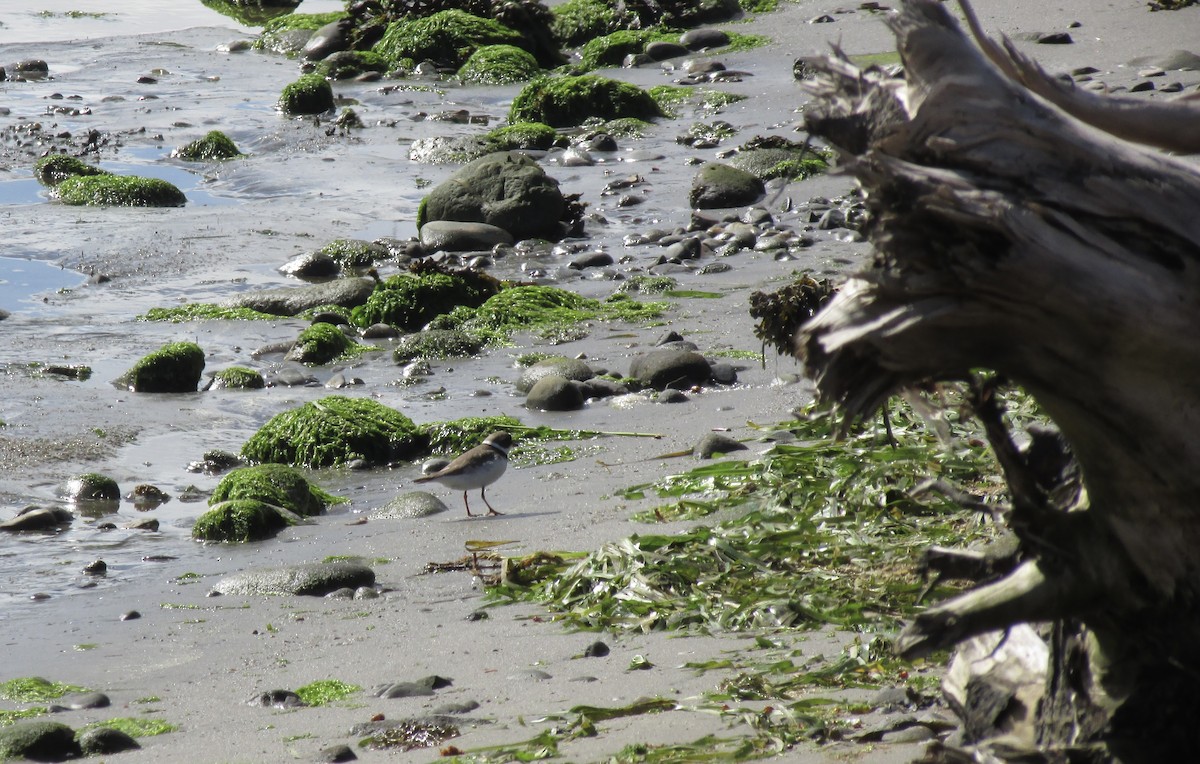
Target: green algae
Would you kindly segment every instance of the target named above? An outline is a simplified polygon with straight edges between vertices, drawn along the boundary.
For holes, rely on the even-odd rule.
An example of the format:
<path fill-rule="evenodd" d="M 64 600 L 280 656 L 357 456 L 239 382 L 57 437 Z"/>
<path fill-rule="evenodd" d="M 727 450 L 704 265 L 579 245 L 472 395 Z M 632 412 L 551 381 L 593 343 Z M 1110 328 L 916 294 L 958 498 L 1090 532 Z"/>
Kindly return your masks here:
<path fill-rule="evenodd" d="M 435 270 L 418 273 L 398 274 L 387 279 L 378 286 L 364 305 L 355 308 L 352 315 L 355 325 L 363 327 L 382 322 L 410 331 L 418 330 L 439 315 L 447 313 L 459 306 L 477 307 L 499 291 L 499 283 L 492 278 L 474 271 L 444 272 Z"/>
<path fill-rule="evenodd" d="M 266 384 L 262 374 L 255 370 L 244 367 L 234 366 L 216 372 L 213 376 L 212 388 L 223 389 L 264 389 Z"/>
<path fill-rule="evenodd" d="M 312 682 L 296 689 L 296 693 L 308 706 L 323 706 L 341 700 L 349 696 L 362 691 L 362 687 L 334 679 L 327 679 Z"/>
<path fill-rule="evenodd" d="M 744 95 L 711 89 L 687 87 L 670 85 L 660 85 L 649 88 L 648 93 L 656 102 L 664 114 L 668 116 L 675 116 L 675 107 L 685 103 L 695 103 L 702 108 L 709 111 L 716 111 L 728 105 L 746 99 Z"/>
<path fill-rule="evenodd" d="M 379 352 L 379 348 L 355 342 L 346 336 L 339 327 L 324 322 L 311 325 L 301 332 L 287 355 L 288 359 L 311 365 L 323 365 L 342 359 L 353 358 L 368 352 Z"/>
<path fill-rule="evenodd" d="M 67 483 L 67 498 L 72 500 L 95 501 L 119 501 L 122 496 L 117 482 L 108 476 L 97 473 L 84 473 L 70 478 Z"/>
<path fill-rule="evenodd" d="M 513 45 L 486 45 L 475 50 L 459 70 L 457 76 L 466 82 L 489 85 L 497 85 L 528 81 L 540 73 L 540 68 L 535 57 L 527 51 Z"/>
<path fill-rule="evenodd" d="M 10 726 L 20 721 L 35 718 L 48 714 L 48 708 L 43 706 L 37 706 L 25 709 L 17 710 L 0 710 L 0 727 Z"/>
<path fill-rule="evenodd" d="M 287 115 L 313 115 L 325 113 L 333 109 L 335 105 L 332 87 L 325 78 L 317 74 L 305 74 L 283 88 L 278 103 L 279 108 Z"/>
<path fill-rule="evenodd" d="M 21 703 L 44 702 L 57 699 L 68 693 L 88 692 L 86 688 L 59 682 L 51 681 L 41 677 L 20 677 L 0 682 L 0 698 Z"/>
<path fill-rule="evenodd" d="M 478 445 L 490 434 L 499 430 L 513 431 L 525 429 L 518 419 L 505 415 L 470 417 L 454 420 L 432 422 L 419 427 L 420 432 L 428 439 L 429 449 L 432 453 L 443 455 L 456 455 Z"/>
<path fill-rule="evenodd" d="M 343 51 L 316 63 L 314 73 L 326 78 L 334 80 L 351 79 L 367 73 L 385 73 L 391 64 L 384 56 L 372 51 Z"/>
<path fill-rule="evenodd" d="M 412 421 L 401 413 L 370 399 L 353 399 L 342 396 L 329 396 L 274 416 L 242 446 L 241 455 L 252 462 L 286 464 L 316 468 L 341 465 L 360 459 L 370 465 L 379 465 L 398 460 L 410 460 L 421 454 L 427 446 L 427 438 L 419 433 Z"/>
<path fill-rule="evenodd" d="M 105 173 L 86 176 L 77 175 L 63 179 L 55 186 L 53 195 L 65 204 L 75 206 L 167 207 L 180 207 L 186 204 L 186 197 L 180 189 L 167 181 L 161 179 L 136 176 L 123 176 Z"/>
<path fill-rule="evenodd" d="M 484 137 L 493 151 L 506 151 L 530 149 L 545 150 L 558 146 L 569 146 L 569 139 L 550 126 L 543 123 L 529 122 L 523 122 L 492 129 Z"/>
<path fill-rule="evenodd" d="M 44 186 L 53 187 L 70 177 L 109 175 L 112 174 L 96 166 L 86 163 L 75 157 L 62 154 L 52 154 L 38 160 L 34 167 L 34 176 Z"/>
<path fill-rule="evenodd" d="M 280 530 L 299 521 L 300 516 L 278 506 L 254 499 L 233 499 L 216 503 L 196 520 L 192 529 L 192 538 L 198 541 L 238 543 L 261 541 L 272 537 Z"/>
<path fill-rule="evenodd" d="M 193 342 L 175 342 L 166 345 L 142 358 L 114 383 L 135 392 L 195 392 L 205 365 L 204 351 Z"/>
<path fill-rule="evenodd" d="M 334 239 L 319 249 L 316 253 L 330 256 L 345 268 L 368 268 L 372 266 L 379 260 L 387 259 L 389 255 L 386 247 L 373 242 L 356 239 Z"/>
<path fill-rule="evenodd" d="M 568 47 L 575 47 L 583 44 L 589 40 L 605 35 L 615 30 L 617 26 L 617 15 L 612 5 L 601 0 L 568 0 L 551 8 L 553 16 L 552 29 L 556 36 Z"/>
<path fill-rule="evenodd" d="M 321 514 L 331 505 L 345 502 L 347 500 L 323 491 L 297 470 L 282 464 L 268 463 L 233 470 L 218 483 L 209 501 L 210 506 L 229 500 L 246 499 L 255 500 L 285 508 L 302 516 L 311 516 Z"/>
<path fill-rule="evenodd" d="M 393 361 L 399 365 L 418 359 L 442 359 L 456 357 L 465 357 L 474 355 L 482 350 L 484 343 L 482 339 L 464 332 L 453 330 L 429 330 L 400 337 L 392 353 Z"/>
<path fill-rule="evenodd" d="M 187 144 L 173 152 L 173 156 L 190 161 L 206 161 L 225 160 L 245 156 L 228 136 L 219 130 L 212 130 L 201 138 Z"/>
<path fill-rule="evenodd" d="M 554 127 L 578 126 L 590 118 L 609 120 L 631 117 L 645 120 L 666 115 L 658 103 L 647 91 L 629 83 L 594 75 L 573 76 L 542 76 L 527 84 L 513 100 L 509 114 L 509 122 L 541 122 Z"/>
<path fill-rule="evenodd" d="M 617 291 L 623 293 L 662 294 L 678 288 L 678 280 L 668 276 L 652 276 L 643 274 L 634 276 L 621 283 Z"/>
<path fill-rule="evenodd" d="M 482 47 L 492 45 L 508 45 L 523 47 L 524 40 L 519 33 L 494 20 L 481 18 L 457 9 L 449 9 L 421 18 L 404 18 L 392 22 L 372 50 L 386 59 L 394 66 L 401 65 L 407 61 L 416 62 L 430 60 L 457 69 L 463 66 L 474 52 Z"/>
<path fill-rule="evenodd" d="M 621 66 L 626 56 L 642 53 L 649 42 L 678 42 L 679 31 L 653 27 L 648 29 L 622 29 L 589 40 L 580 47 L 580 59 L 577 70 L 584 72 L 604 67 L 614 67 Z"/>
<path fill-rule="evenodd" d="M 216 320 L 279 320 L 280 316 L 261 312 L 248 308 L 234 308 L 208 303 L 191 303 L 180 306 L 167 308 L 152 308 L 136 319 L 143 321 L 162 321 L 176 323 L 191 321 Z"/>
<path fill-rule="evenodd" d="M 117 730 L 135 738 L 155 736 L 177 731 L 180 727 L 161 718 L 146 716 L 142 717 L 117 717 L 84 725 L 81 730 L 105 727 Z"/>
<path fill-rule="evenodd" d="M 314 14 L 292 13 L 277 17 L 263 23 L 259 22 L 247 25 L 252 26 L 263 25 L 263 31 L 251 46 L 257 50 L 265 50 L 282 53 L 290 53 L 292 49 L 285 43 L 287 31 L 304 30 L 314 31 L 347 15 L 344 11 Z"/>

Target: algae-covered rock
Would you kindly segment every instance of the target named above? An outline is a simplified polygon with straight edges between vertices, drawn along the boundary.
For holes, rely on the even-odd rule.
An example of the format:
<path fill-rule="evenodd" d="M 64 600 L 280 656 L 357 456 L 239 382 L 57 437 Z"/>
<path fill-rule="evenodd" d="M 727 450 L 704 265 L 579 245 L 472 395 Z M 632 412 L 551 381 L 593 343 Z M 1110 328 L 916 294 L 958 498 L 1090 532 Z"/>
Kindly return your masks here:
<path fill-rule="evenodd" d="M 324 512 L 330 504 L 339 503 L 343 500 L 324 491 L 312 483 L 300 472 L 283 464 L 270 463 L 236 469 L 224 477 L 214 490 L 209 503 L 213 505 L 228 500 L 255 500 L 283 508 L 302 516 L 313 516 Z"/>
<path fill-rule="evenodd" d="M 54 188 L 52 195 L 64 203 L 73 206 L 175 207 L 184 206 L 187 200 L 183 192 L 171 183 L 161 179 L 136 176 L 124 176 L 102 173 L 85 176 L 77 175 L 63 179 Z"/>
<path fill-rule="evenodd" d="M 341 465 L 359 459 L 369 465 L 379 465 L 398 460 L 409 460 L 421 454 L 428 443 L 428 437 L 421 434 L 408 417 L 373 400 L 329 396 L 275 416 L 244 444 L 240 454 L 252 462 L 288 464 L 313 468 Z"/>
<path fill-rule="evenodd" d="M 484 136 L 486 141 L 493 147 L 493 151 L 527 150 L 527 149 L 546 150 L 556 146 L 565 146 L 569 144 L 569 139 L 545 123 L 529 122 L 522 122 L 493 129 Z"/>
<path fill-rule="evenodd" d="M 317 365 L 327 364 L 346 354 L 355 343 L 351 340 L 336 326 L 326 323 L 318 323 L 310 326 L 301 332 L 291 349 L 287 353 L 284 359 L 303 363 Z"/>
<path fill-rule="evenodd" d="M 650 29 L 622 29 L 603 36 L 590 39 L 580 47 L 579 71 L 589 71 L 598 68 L 620 66 L 627 56 L 642 53 L 648 43 L 656 41 L 675 41 L 679 33 L 652 28 Z"/>
<path fill-rule="evenodd" d="M 800 142 L 792 141 L 779 136 L 758 136 L 739 147 L 737 152 L 727 160 L 733 166 L 751 173 L 764 181 L 776 178 L 785 178 L 789 180 L 801 180 L 826 171 L 829 166 L 829 155 Z"/>
<path fill-rule="evenodd" d="M 321 114 L 333 109 L 335 105 L 332 87 L 320 74 L 306 74 L 284 87 L 278 102 L 279 108 L 285 113 L 291 115 L 310 115 Z"/>
<path fill-rule="evenodd" d="M 513 101 L 509 114 L 509 122 L 541 122 L 554 127 L 578 126 L 589 118 L 612 120 L 623 118 L 647 119 L 664 116 L 660 106 L 648 92 L 632 84 L 594 75 L 540 77 L 527 84 Z"/>
<path fill-rule="evenodd" d="M 222 302 L 221 307 L 235 309 L 242 308 L 277 316 L 293 316 L 310 309 L 326 305 L 335 305 L 348 308 L 364 305 L 375 290 L 376 283 L 373 279 L 365 277 L 339 278 L 323 283 L 294 287 L 267 289 L 240 293 Z"/>
<path fill-rule="evenodd" d="M 301 520 L 299 516 L 281 507 L 253 499 L 235 499 L 216 503 L 196 520 L 192 530 L 192 537 L 199 541 L 245 543 L 264 540 L 272 537 L 280 530 Z"/>
<path fill-rule="evenodd" d="M 74 501 L 121 501 L 121 492 L 117 482 L 110 477 L 96 473 L 85 473 L 72 477 L 67 481 L 66 490 L 66 499 Z"/>
<path fill-rule="evenodd" d="M 519 33 L 494 20 L 481 18 L 457 9 L 451 9 L 438 12 L 423 18 L 403 18 L 391 23 L 383 36 L 372 49 L 394 65 L 399 65 L 406 60 L 416 63 L 426 60 L 457 70 L 465 64 L 475 50 L 488 45 L 508 45 L 524 47 L 525 42 Z"/>
<path fill-rule="evenodd" d="M 458 76 L 466 82 L 490 85 L 508 84 L 530 80 L 539 73 L 540 69 L 534 56 L 524 49 L 511 45 L 490 45 L 477 48 L 458 71 Z"/>
<path fill-rule="evenodd" d="M 329 12 L 316 14 L 290 13 L 264 22 L 247 23 L 247 26 L 263 26 L 263 31 L 253 43 L 253 47 L 258 50 L 263 50 L 286 55 L 295 55 L 301 51 L 317 30 L 346 16 L 346 12 Z M 213 0 L 204 0 L 206 4 Z"/>
<path fill-rule="evenodd" d="M 106 726 L 90 727 L 81 732 L 77 739 L 83 756 L 90 756 L 109 755 L 123 751 L 137 749 L 141 747 L 133 736 L 121 730 Z"/>
<path fill-rule="evenodd" d="M 385 73 L 388 68 L 388 62 L 382 55 L 369 51 L 355 51 L 345 50 L 330 54 L 317 64 L 314 73 L 333 80 L 342 80 L 356 78 L 368 73 Z"/>
<path fill-rule="evenodd" d="M 158 350 L 143 357 L 129 370 L 113 383 L 134 392 L 196 392 L 205 364 L 204 351 L 193 342 L 177 342 L 168 344 Z"/>
<path fill-rule="evenodd" d="M 418 227 L 429 221 L 440 220 L 487 223 L 506 230 L 517 239 L 539 237 L 557 240 L 564 236 L 567 229 L 564 220 L 569 211 L 569 206 L 557 183 L 531 158 L 515 152 L 497 152 L 476 159 L 461 168 L 431 191 L 418 210 Z"/>
<path fill-rule="evenodd" d="M 75 157 L 62 154 L 52 154 L 38 160 L 34 167 L 34 175 L 41 184 L 50 187 L 56 186 L 67 178 L 106 175 L 111 175 L 108 171 L 87 163 Z"/>
<path fill-rule="evenodd" d="M 753 204 L 765 196 L 765 187 L 762 181 L 752 173 L 719 162 L 710 162 L 703 165 L 694 178 L 689 197 L 692 206 L 699 209 L 723 208 Z"/>
<path fill-rule="evenodd" d="M 64 724 L 47 721 L 29 721 L 6 727 L 0 727 L 0 760 L 23 759 L 38 761 L 61 761 L 81 755 L 80 745 L 76 742 L 74 729 Z"/>
<path fill-rule="evenodd" d="M 261 373 L 255 370 L 243 367 L 234 366 L 215 372 L 205 389 L 265 389 L 265 381 Z"/>
<path fill-rule="evenodd" d="M 565 46 L 574 48 L 618 29 L 618 15 L 612 4 L 601 0 L 566 0 L 552 8 L 553 18 L 552 29 Z"/>
<path fill-rule="evenodd" d="M 179 158 L 191 161 L 212 161 L 229 159 L 244 156 L 233 141 L 225 134 L 217 129 L 209 132 L 204 136 L 175 150 L 172 155 Z"/>
<path fill-rule="evenodd" d="M 385 322 L 409 331 L 418 330 L 435 317 L 448 312 L 459 306 L 477 307 L 499 291 L 498 282 L 477 272 L 467 270 L 458 272 L 431 272 L 398 274 L 387 279 L 374 291 L 363 306 L 353 311 L 354 324 L 363 327 Z"/>
<path fill-rule="evenodd" d="M 359 239 L 351 239 L 339 238 L 331 241 L 319 249 L 316 253 L 329 256 L 346 268 L 369 268 L 377 261 L 386 259 L 390 257 L 390 253 L 387 247 L 375 242 Z"/>
<path fill-rule="evenodd" d="M 248 27 L 258 27 L 282 16 L 286 16 L 300 4 L 300 0 L 201 0 L 203 5 L 231 18 Z"/>
<path fill-rule="evenodd" d="M 399 339 L 393 352 L 393 360 L 398 364 L 404 364 L 419 358 L 436 359 L 471 356 L 479 352 L 483 346 L 482 340 L 460 331 L 433 329 L 406 335 Z"/>
<path fill-rule="evenodd" d="M 375 575 L 371 568 L 361 564 L 340 561 L 335 562 L 311 563 L 275 569 L 253 570 L 238 573 L 221 580 L 213 587 L 213 591 L 227 596 L 270 595 L 298 595 L 321 596 L 338 589 L 346 588 L 357 589 L 364 586 L 374 586 Z"/>

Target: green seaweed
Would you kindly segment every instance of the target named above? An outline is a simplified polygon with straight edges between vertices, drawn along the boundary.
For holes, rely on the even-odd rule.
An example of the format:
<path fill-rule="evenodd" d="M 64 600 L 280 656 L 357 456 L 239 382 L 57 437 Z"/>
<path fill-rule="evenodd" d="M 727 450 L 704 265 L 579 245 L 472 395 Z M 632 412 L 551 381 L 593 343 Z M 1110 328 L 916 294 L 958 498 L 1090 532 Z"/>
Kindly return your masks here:
<path fill-rule="evenodd" d="M 553 16 L 552 29 L 556 36 L 568 47 L 576 47 L 591 39 L 605 35 L 617 29 L 617 15 L 612 5 L 601 0 L 568 0 L 551 8 Z"/>
<path fill-rule="evenodd" d="M 75 157 L 62 154 L 51 154 L 38 160 L 34 167 L 34 176 L 44 186 L 53 187 L 70 177 L 110 175 L 108 171 L 87 163 Z"/>
<path fill-rule="evenodd" d="M 195 540 L 213 542 L 246 543 L 268 539 L 284 528 L 298 521 L 299 516 L 266 502 L 253 499 L 234 499 L 218 503 L 198 518 L 192 527 L 192 536 Z"/>
<path fill-rule="evenodd" d="M 201 138 L 189 143 L 173 152 L 174 156 L 191 161 L 204 161 L 225 160 L 245 156 L 229 137 L 219 130 L 212 130 Z"/>
<path fill-rule="evenodd" d="M 330 12 L 317 14 L 299 13 L 291 13 L 262 22 L 251 23 L 247 26 L 263 25 L 263 30 L 251 46 L 257 50 L 264 50 L 283 53 L 292 51 L 285 42 L 286 33 L 293 30 L 305 30 L 314 31 L 345 16 L 346 12 Z M 212 0 L 202 0 L 207 4 Z"/>
<path fill-rule="evenodd" d="M 213 374 L 214 387 L 228 389 L 264 389 L 266 384 L 262 374 L 255 370 L 244 367 L 234 366 L 219 371 Z"/>
<path fill-rule="evenodd" d="M 280 109 L 287 115 L 313 115 L 325 113 L 333 109 L 335 105 L 332 87 L 324 77 L 318 74 L 305 74 L 283 88 L 278 103 Z"/>
<path fill-rule="evenodd" d="M 182 191 L 167 181 L 161 179 L 136 176 L 122 176 L 105 173 L 87 176 L 77 175 L 63 179 L 54 188 L 53 195 L 65 204 L 75 206 L 169 207 L 185 206 L 187 200 Z"/>
<path fill-rule="evenodd" d="M 326 78 L 334 80 L 352 79 L 367 73 L 385 73 L 391 64 L 385 57 L 373 51 L 342 51 L 316 63 L 314 73 Z"/>
<path fill-rule="evenodd" d="M 493 279 L 477 272 L 467 270 L 453 273 L 436 271 L 399 274 L 388 278 L 377 287 L 365 304 L 354 309 L 353 320 L 357 326 L 364 327 L 377 323 L 387 323 L 409 331 L 420 329 L 436 317 L 454 310 L 457 306 L 477 307 L 499 291 L 499 283 Z"/>
<path fill-rule="evenodd" d="M 533 122 L 523 122 L 494 129 L 483 136 L 493 151 L 507 151 L 527 149 L 547 150 L 556 146 L 565 146 L 569 144 L 569 139 L 547 124 Z"/>
<path fill-rule="evenodd" d="M 368 268 L 374 265 L 376 261 L 388 258 L 389 254 L 385 246 L 372 242 L 355 239 L 335 239 L 317 250 L 318 254 L 327 255 L 331 257 L 344 267 L 349 268 Z"/>
<path fill-rule="evenodd" d="M 432 453 L 446 455 L 456 455 L 478 445 L 485 437 L 498 430 L 509 430 L 524 429 L 520 422 L 509 415 L 469 417 L 455 420 L 438 421 L 422 425 L 417 429 L 428 439 L 429 449 Z"/>
<path fill-rule="evenodd" d="M 166 345 L 142 358 L 115 382 L 133 392 L 162 392 L 170 393 L 195 392 L 205 365 L 204 351 L 193 342 L 175 342 Z"/>
<path fill-rule="evenodd" d="M 457 69 L 463 66 L 475 50 L 488 45 L 510 45 L 525 48 L 525 42 L 521 34 L 494 20 L 481 18 L 457 9 L 449 9 L 425 17 L 403 18 L 391 23 L 382 37 L 372 49 L 394 65 L 401 65 L 405 60 L 419 62 L 428 59 Z"/>
<path fill-rule="evenodd" d="M 370 465 L 384 464 L 398 460 L 410 460 L 424 452 L 428 442 L 408 417 L 373 400 L 348 398 L 343 396 L 328 396 L 274 416 L 243 445 L 241 455 L 252 462 L 287 464 L 312 468 L 342 465 L 360 459 Z"/>
<path fill-rule="evenodd" d="M 136 317 L 141 321 L 163 321 L 175 323 L 190 321 L 215 320 L 279 320 L 279 315 L 264 313 L 248 308 L 234 308 L 208 303 L 191 303 L 181 306 L 166 308 L 151 308 L 143 315 Z"/>
<path fill-rule="evenodd" d="M 68 693 L 88 692 L 86 688 L 59 682 L 50 681 L 41 677 L 20 677 L 0 682 L 0 698 L 16 702 L 25 703 L 44 702 L 57 699 Z"/>
<path fill-rule="evenodd" d="M 145 716 L 141 717 L 117 717 L 86 724 L 81 730 L 105 727 L 115 729 L 135 738 L 150 737 L 170 733 L 178 730 L 179 726 L 157 717 Z"/>
<path fill-rule="evenodd" d="M 319 515 L 331 505 L 345 502 L 347 500 L 328 493 L 314 484 L 298 471 L 286 465 L 270 463 L 233 470 L 221 480 L 215 488 L 209 501 L 210 506 L 229 500 L 244 499 L 255 500 L 282 507 L 303 516 Z"/>
<path fill-rule="evenodd" d="M 22 720 L 40 717 L 48 714 L 48 708 L 44 706 L 37 706 L 19 710 L 0 710 L 0 727 L 10 726 Z"/>
<path fill-rule="evenodd" d="M 489 85 L 497 85 L 528 81 L 537 75 L 540 71 L 537 61 L 531 53 L 513 45 L 487 45 L 476 49 L 458 71 L 457 76 L 467 82 Z"/>
<path fill-rule="evenodd" d="M 679 31 L 652 27 L 647 29 L 622 29 L 589 40 L 581 46 L 578 70 L 584 72 L 604 67 L 621 66 L 626 56 L 643 52 L 649 42 L 678 42 Z"/>
<path fill-rule="evenodd" d="M 311 365 L 324 365 L 339 360 L 356 357 L 368 352 L 379 352 L 379 348 L 353 341 L 338 327 L 328 323 L 321 322 L 309 326 L 300 333 L 288 355 L 288 359 Z"/>
<path fill-rule="evenodd" d="M 646 120 L 665 115 L 658 102 L 646 91 L 629 83 L 594 75 L 574 76 L 542 76 L 528 83 L 513 100 L 509 114 L 509 122 L 541 122 L 554 127 L 578 126 L 590 118 L 611 120 L 629 117 Z"/>
<path fill-rule="evenodd" d="M 312 682 L 296 689 L 296 693 L 308 706 L 322 706 L 338 701 L 361 691 L 362 687 L 334 679 L 327 679 Z"/>

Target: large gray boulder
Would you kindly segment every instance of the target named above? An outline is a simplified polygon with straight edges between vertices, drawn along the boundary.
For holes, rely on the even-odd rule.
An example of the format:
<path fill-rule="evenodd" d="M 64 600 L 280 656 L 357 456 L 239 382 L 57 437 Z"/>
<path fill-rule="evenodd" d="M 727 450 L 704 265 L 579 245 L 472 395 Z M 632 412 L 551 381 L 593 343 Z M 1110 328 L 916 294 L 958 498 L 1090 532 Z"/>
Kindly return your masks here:
<path fill-rule="evenodd" d="M 711 366 L 703 356 L 693 351 L 674 349 L 658 349 L 636 356 L 631 363 L 629 376 L 636 379 L 649 386 L 659 390 L 670 388 L 678 389 L 708 382 L 711 376 Z"/>
<path fill-rule="evenodd" d="M 568 229 L 562 222 L 568 206 L 555 179 L 550 178 L 534 160 L 518 152 L 496 152 L 469 162 L 432 190 L 422 203 L 418 216 L 419 227 L 437 220 L 486 223 L 505 230 L 516 239 L 533 238 L 561 239 Z"/>
<path fill-rule="evenodd" d="M 689 198 L 692 207 L 700 209 L 713 209 L 749 205 L 758 202 L 765 194 L 764 182 L 752 173 L 723 163 L 709 162 L 701 167 L 694 178 Z"/>
<path fill-rule="evenodd" d="M 214 586 L 213 591 L 225 595 L 300 595 L 323 596 L 332 591 L 347 587 L 354 589 L 363 586 L 373 586 L 376 576 L 369 566 L 348 562 L 332 562 L 328 563 L 312 563 L 274 569 L 252 570 L 234 574 L 223 579 Z"/>

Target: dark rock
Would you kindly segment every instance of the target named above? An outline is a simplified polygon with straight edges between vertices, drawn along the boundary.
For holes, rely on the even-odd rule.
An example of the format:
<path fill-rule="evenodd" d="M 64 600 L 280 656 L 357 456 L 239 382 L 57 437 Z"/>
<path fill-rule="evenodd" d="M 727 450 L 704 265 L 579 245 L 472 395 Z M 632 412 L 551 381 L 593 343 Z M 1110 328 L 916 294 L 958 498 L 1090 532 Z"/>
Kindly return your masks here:
<path fill-rule="evenodd" d="M 64 696 L 60 701 L 59 705 L 68 710 L 81 710 L 105 708 L 111 706 L 111 700 L 105 693 L 99 692 L 86 692 Z"/>
<path fill-rule="evenodd" d="M 130 734 L 114 728 L 101 726 L 85 730 L 79 735 L 78 742 L 83 756 L 108 755 L 141 748 L 138 743 Z"/>
<path fill-rule="evenodd" d="M 1050 33 L 1039 36 L 1036 41 L 1039 44 L 1073 44 L 1073 39 L 1068 33 L 1062 32 L 1057 33 Z"/>
<path fill-rule="evenodd" d="M 747 446 L 732 438 L 719 433 L 708 433 L 693 447 L 693 455 L 700 459 L 710 459 L 716 454 L 726 454 L 736 451 L 747 450 Z"/>
<path fill-rule="evenodd" d="M 138 620 L 142 617 L 139 611 L 134 610 L 130 610 L 125 612 L 120 615 L 119 620 L 123 622 L 126 621 Z"/>
<path fill-rule="evenodd" d="M 392 354 L 393 361 L 398 364 L 406 364 L 416 359 L 440 359 L 471 356 L 481 352 L 484 343 L 479 338 L 457 330 L 443 329 L 430 329 L 405 335 L 399 338 Z"/>
<path fill-rule="evenodd" d="M 400 336 L 400 330 L 390 324 L 384 323 L 375 323 L 365 329 L 362 335 L 364 339 L 393 339 Z"/>
<path fill-rule="evenodd" d="M 355 21 L 352 17 L 347 16 L 330 23 L 316 30 L 304 45 L 303 56 L 306 60 L 313 61 L 323 60 L 334 53 L 347 50 L 351 47 L 350 33 L 352 32 Z"/>
<path fill-rule="evenodd" d="M 659 390 L 663 390 L 669 387 L 680 388 L 708 382 L 711 376 L 711 367 L 703 356 L 693 351 L 670 349 L 658 349 L 636 356 L 632 361 L 629 376 Z"/>
<path fill-rule="evenodd" d="M 343 744 L 328 747 L 319 751 L 315 761 L 319 764 L 340 764 L 344 762 L 355 761 L 357 757 L 353 750 L 348 746 Z"/>
<path fill-rule="evenodd" d="M 682 44 L 663 41 L 652 41 L 646 45 L 645 52 L 653 61 L 659 62 L 686 55 L 692 50 Z"/>
<path fill-rule="evenodd" d="M 765 187 L 762 180 L 751 173 L 722 163 L 711 162 L 703 165 L 693 180 L 688 202 L 694 207 L 704 209 L 724 208 L 752 204 L 760 200 L 765 194 Z"/>
<path fill-rule="evenodd" d="M 341 264 L 329 254 L 321 252 L 309 252 L 294 257 L 278 269 L 281 273 L 303 279 L 328 279 L 337 277 L 341 271 Z"/>
<path fill-rule="evenodd" d="M 85 574 L 92 575 L 105 575 L 107 570 L 107 564 L 102 560 L 96 560 L 84 566 L 83 571 Z"/>
<path fill-rule="evenodd" d="M 601 377 L 596 377 L 581 383 L 583 395 L 587 398 L 604 398 L 628 394 L 630 390 L 627 385 L 614 380 Z"/>
<path fill-rule="evenodd" d="M 570 380 L 583 382 L 592 379 L 595 375 L 595 371 L 582 360 L 559 356 L 543 359 L 524 369 L 515 384 L 517 391 L 527 394 L 540 379 L 550 376 L 556 376 Z"/>
<path fill-rule="evenodd" d="M 730 38 L 726 32 L 713 28 L 696 28 L 684 32 L 680 38 L 680 43 L 692 51 L 698 51 L 711 48 L 722 47 L 729 44 Z"/>
<path fill-rule="evenodd" d="M 515 239 L 507 230 L 487 223 L 444 220 L 433 220 L 422 225 L 420 229 L 420 242 L 427 252 L 443 251 L 450 252 L 483 251 L 491 250 L 496 244 L 512 245 Z"/>
<path fill-rule="evenodd" d="M 244 596 L 282 594 L 320 596 L 342 587 L 372 586 L 376 579 L 372 569 L 364 565 L 347 562 L 303 564 L 281 568 L 252 570 L 234 574 L 219 581 L 212 589 L 220 594 Z"/>
<path fill-rule="evenodd" d="M 568 206 L 557 183 L 532 159 L 517 152 L 499 152 L 481 157 L 463 166 L 445 181 L 434 188 L 421 205 L 418 223 L 422 227 L 432 221 L 481 222 L 504 229 L 517 239 L 534 238 L 561 239 L 567 231 L 562 222 Z"/>
<path fill-rule="evenodd" d="M 583 657 L 604 657 L 610 654 L 610 649 L 603 641 L 596 641 L 587 646 L 583 652 Z"/>
<path fill-rule="evenodd" d="M 248 308 L 273 315 L 292 316 L 309 309 L 325 305 L 334 305 L 350 308 L 364 304 L 375 288 L 376 283 L 373 279 L 365 277 L 336 279 L 326 283 L 284 288 L 270 289 L 241 293 L 222 302 L 222 306 L 234 308 Z"/>
<path fill-rule="evenodd" d="M 716 363 L 711 365 L 711 377 L 715 383 L 728 385 L 737 383 L 737 372 L 735 367 L 727 363 Z"/>
<path fill-rule="evenodd" d="M 28 759 L 36 761 L 61 761 L 80 756 L 82 752 L 73 729 L 64 724 L 46 721 L 31 721 L 0 728 L 0 760 L 19 759 Z"/>
<path fill-rule="evenodd" d="M 490 616 L 486 610 L 476 610 L 468 614 L 466 618 L 467 622 L 476 622 L 486 620 L 488 620 Z"/>
<path fill-rule="evenodd" d="M 676 389 L 666 389 L 659 393 L 655 400 L 658 403 L 667 404 L 684 403 L 690 399 L 681 391 Z"/>
<path fill-rule="evenodd" d="M 594 251 L 578 256 L 569 263 L 569 267 L 574 269 L 581 270 L 589 268 L 602 267 L 608 266 L 614 264 L 614 260 L 610 253 L 602 251 Z"/>
<path fill-rule="evenodd" d="M 0 523 L 0 531 L 18 532 L 25 531 L 37 531 L 54 529 L 69 524 L 74 519 L 74 515 L 66 509 L 60 508 L 44 508 L 31 506 L 24 509 L 15 517 Z"/>
<path fill-rule="evenodd" d="M 525 404 L 527 408 L 546 411 L 571 411 L 581 409 L 584 404 L 584 396 L 579 383 L 573 381 L 557 375 L 549 375 L 538 380 L 529 391 Z"/>

